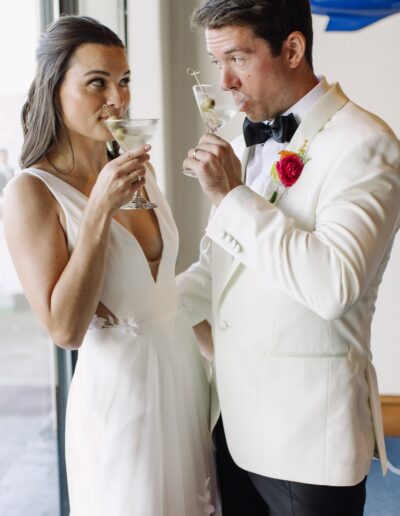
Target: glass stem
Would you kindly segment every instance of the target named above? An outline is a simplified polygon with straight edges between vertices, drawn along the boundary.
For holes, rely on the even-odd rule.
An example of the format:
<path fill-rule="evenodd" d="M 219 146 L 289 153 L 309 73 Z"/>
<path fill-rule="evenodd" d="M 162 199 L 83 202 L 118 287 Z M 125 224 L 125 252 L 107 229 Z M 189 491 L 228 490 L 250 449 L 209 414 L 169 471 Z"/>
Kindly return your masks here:
<path fill-rule="evenodd" d="M 137 190 L 136 190 L 133 196 L 133 199 L 139 199 L 143 197 L 142 192 L 142 188 L 144 187 L 141 187 Z"/>

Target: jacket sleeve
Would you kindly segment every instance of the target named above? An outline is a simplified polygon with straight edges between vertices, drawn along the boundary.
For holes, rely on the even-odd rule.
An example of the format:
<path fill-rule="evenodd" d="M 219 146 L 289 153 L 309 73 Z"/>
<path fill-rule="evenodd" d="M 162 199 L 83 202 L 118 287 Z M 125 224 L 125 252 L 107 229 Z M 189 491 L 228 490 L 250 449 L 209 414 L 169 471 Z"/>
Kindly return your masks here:
<path fill-rule="evenodd" d="M 390 247 L 399 223 L 400 199 L 400 143 L 392 135 L 382 133 L 369 136 L 358 143 L 332 167 L 321 189 L 316 209 L 316 222 L 313 231 L 301 230 L 274 205 L 245 186 L 239 186 L 225 197 L 210 221 L 206 232 L 207 236 L 246 266 L 257 271 L 273 285 L 298 302 L 303 304 L 325 319 L 339 318 L 351 308 L 367 290 L 387 252 Z M 230 244 L 232 238 L 238 243 L 234 247 Z"/>

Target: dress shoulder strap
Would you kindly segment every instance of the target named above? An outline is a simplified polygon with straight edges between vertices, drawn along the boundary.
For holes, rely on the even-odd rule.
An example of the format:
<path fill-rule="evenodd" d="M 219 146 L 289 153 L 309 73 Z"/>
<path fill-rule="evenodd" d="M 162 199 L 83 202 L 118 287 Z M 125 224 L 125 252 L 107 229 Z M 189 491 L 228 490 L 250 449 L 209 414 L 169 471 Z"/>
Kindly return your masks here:
<path fill-rule="evenodd" d="M 63 209 L 67 217 L 70 214 L 76 214 L 83 211 L 87 203 L 87 197 L 74 187 L 51 173 L 36 168 L 32 168 L 25 169 L 20 172 L 23 174 L 27 174 L 35 176 L 43 182 Z"/>
<path fill-rule="evenodd" d="M 66 230 L 69 250 L 72 251 L 75 244 L 83 211 L 87 203 L 87 197 L 78 190 L 63 180 L 48 172 L 34 168 L 29 168 L 21 171 L 21 174 L 28 174 L 36 177 L 42 181 L 57 201 L 63 211 L 66 225 Z"/>

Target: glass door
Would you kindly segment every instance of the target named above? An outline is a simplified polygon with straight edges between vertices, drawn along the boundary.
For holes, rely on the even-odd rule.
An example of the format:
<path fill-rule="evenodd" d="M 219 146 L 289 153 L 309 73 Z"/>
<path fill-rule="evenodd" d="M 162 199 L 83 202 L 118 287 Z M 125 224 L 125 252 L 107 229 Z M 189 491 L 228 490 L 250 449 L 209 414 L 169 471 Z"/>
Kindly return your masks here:
<path fill-rule="evenodd" d="M 0 20 L 0 46 L 2 54 L 2 79 L 0 83 L 0 515 L 19 516 L 46 514 L 58 516 L 60 503 L 59 496 L 56 406 L 56 374 L 54 348 L 27 303 L 10 258 L 4 240 L 1 211 L 4 185 L 19 171 L 18 159 L 22 144 L 22 133 L 20 121 L 21 109 L 35 72 L 35 51 L 42 26 L 51 21 L 53 15 L 52 4 L 35 0 L 15 0 L 5 5 Z"/>

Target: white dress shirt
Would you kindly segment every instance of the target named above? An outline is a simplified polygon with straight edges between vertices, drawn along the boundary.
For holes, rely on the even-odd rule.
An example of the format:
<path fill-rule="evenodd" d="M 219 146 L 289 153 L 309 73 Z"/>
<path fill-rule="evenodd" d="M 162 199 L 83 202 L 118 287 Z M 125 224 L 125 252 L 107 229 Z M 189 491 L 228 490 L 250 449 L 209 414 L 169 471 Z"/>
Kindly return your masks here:
<path fill-rule="evenodd" d="M 265 191 L 266 185 L 270 180 L 270 171 L 273 163 L 279 158 L 278 153 L 288 145 L 288 142 L 282 143 L 276 141 L 271 137 L 263 144 L 257 144 L 250 148 L 246 172 L 245 184 L 253 190 L 257 192 Z M 318 77 L 319 81 L 317 85 L 295 104 L 282 114 L 284 115 L 293 114 L 298 124 L 300 124 L 305 115 L 316 101 L 330 88 L 327 82 L 322 77 Z M 270 123 L 274 120 L 267 120 L 262 123 Z"/>

